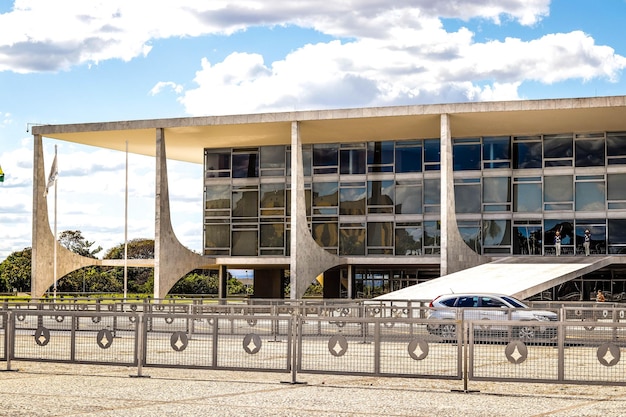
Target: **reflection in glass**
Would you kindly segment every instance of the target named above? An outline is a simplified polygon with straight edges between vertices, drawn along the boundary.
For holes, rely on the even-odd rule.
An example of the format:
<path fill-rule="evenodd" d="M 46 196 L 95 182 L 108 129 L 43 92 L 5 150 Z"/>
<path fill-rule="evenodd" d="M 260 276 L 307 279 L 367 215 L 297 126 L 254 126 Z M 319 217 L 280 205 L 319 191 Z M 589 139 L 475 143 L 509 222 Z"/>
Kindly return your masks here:
<path fill-rule="evenodd" d="M 604 166 L 605 162 L 605 146 L 604 139 L 597 139 L 591 140 L 576 140 L 576 167 L 600 166 Z"/>
<path fill-rule="evenodd" d="M 422 147 L 417 145 L 411 146 L 404 146 L 400 147 L 397 143 L 396 150 L 396 156 L 395 169 L 397 173 L 422 172 Z"/>
<path fill-rule="evenodd" d="M 573 154 L 573 134 L 567 134 L 565 135 L 545 135 L 543 140 L 544 148 L 544 158 L 572 158 Z M 548 166 L 547 162 L 545 166 Z"/>
<path fill-rule="evenodd" d="M 395 194 L 396 192 L 396 203 L 395 210 L 396 214 L 422 214 L 422 189 L 421 185 L 412 183 L 405 183 L 399 181 L 396 185 Z"/>
<path fill-rule="evenodd" d="M 205 164 L 207 177 L 230 177 L 231 161 L 231 154 L 230 150 L 224 150 L 222 151 L 207 151 L 206 156 Z"/>
<path fill-rule="evenodd" d="M 575 207 L 576 211 L 601 211 L 605 210 L 605 187 L 604 182 L 576 182 L 575 188 L 576 192 L 576 196 Z"/>
<path fill-rule="evenodd" d="M 624 174 L 607 174 L 607 192 L 608 200 L 626 200 L 626 173 Z"/>
<path fill-rule="evenodd" d="M 510 188 L 510 177 L 485 177 L 483 180 L 483 203 L 507 203 L 511 201 Z"/>
<path fill-rule="evenodd" d="M 368 222 L 367 227 L 367 242 L 368 246 L 385 247 L 389 247 L 393 245 L 393 222 Z"/>
<path fill-rule="evenodd" d="M 261 208 L 281 208 L 285 207 L 285 185 L 282 183 L 267 183 L 261 184 Z"/>
<path fill-rule="evenodd" d="M 465 140 L 455 139 L 453 147 L 453 171 L 474 170 L 481 170 L 481 147 L 479 143 L 474 143 L 468 144 L 461 142 Z"/>
<path fill-rule="evenodd" d="M 544 202 L 569 202 L 573 201 L 573 176 L 569 175 L 562 176 L 544 176 Z"/>
<path fill-rule="evenodd" d="M 424 204 L 433 205 L 439 205 L 441 196 L 440 189 L 440 179 L 424 179 Z"/>
<path fill-rule="evenodd" d="M 424 171 L 436 171 L 440 169 L 440 139 L 428 139 L 424 141 L 424 164 L 425 162 Z"/>
<path fill-rule="evenodd" d="M 626 254 L 626 219 L 608 219 L 608 235 L 609 253 L 614 254 Z"/>
<path fill-rule="evenodd" d="M 315 220 L 312 225 L 312 236 L 319 246 L 324 247 L 338 247 L 338 224 L 335 217 L 333 220 L 320 222 Z"/>
<path fill-rule="evenodd" d="M 233 231 L 232 236 L 233 241 L 232 248 L 232 256 L 258 256 L 258 231 Z"/>
<path fill-rule="evenodd" d="M 338 207 L 338 182 L 314 182 L 312 190 L 313 194 L 313 207 Z"/>
<path fill-rule="evenodd" d="M 285 146 L 265 146 L 261 148 L 261 169 L 274 169 L 285 168 Z"/>
<path fill-rule="evenodd" d="M 303 172 L 303 176 L 307 177 L 312 175 L 312 156 L 313 152 L 311 146 L 307 145 L 302 147 Z"/>
<path fill-rule="evenodd" d="M 481 195 L 480 184 L 455 184 L 454 187 L 455 195 L 456 213 L 481 213 Z"/>
<path fill-rule="evenodd" d="M 230 201 L 231 189 L 230 185 L 213 185 L 205 188 L 205 207 L 207 210 L 212 209 L 230 209 Z"/>
<path fill-rule="evenodd" d="M 395 231 L 395 254 L 405 256 L 418 255 L 422 255 L 422 227 L 418 225 L 411 227 L 398 227 Z"/>
<path fill-rule="evenodd" d="M 615 132 L 613 133 L 607 133 L 606 139 L 607 155 L 609 157 L 608 161 L 607 161 L 609 165 L 622 164 L 626 164 L 626 132 Z"/>
<path fill-rule="evenodd" d="M 549 219 L 545 219 L 544 222 L 544 241 L 546 246 L 554 246 L 554 238 L 557 230 L 559 231 L 561 236 L 561 245 L 573 245 L 574 241 L 574 233 L 573 220 Z"/>
<path fill-rule="evenodd" d="M 313 147 L 313 167 L 332 166 L 338 166 L 338 144 L 314 144 Z"/>
<path fill-rule="evenodd" d="M 511 245 L 510 220 L 483 220 L 483 228 L 482 233 L 484 246 L 506 246 Z"/>
<path fill-rule="evenodd" d="M 585 240 L 585 230 L 589 230 L 590 234 L 590 254 L 606 254 L 606 228 L 605 219 L 593 220 L 587 220 L 581 219 L 577 220 L 575 242 L 576 240 L 577 253 L 584 254 L 584 248 L 583 244 Z"/>
<path fill-rule="evenodd" d="M 206 224 L 205 227 L 205 247 L 210 248 L 230 248 L 230 225 L 226 224 Z"/>
<path fill-rule="evenodd" d="M 511 154 L 510 137 L 507 136 L 503 137 L 483 137 L 483 161 L 492 161 L 490 162 L 484 162 L 484 168 L 509 168 L 510 166 Z"/>
<path fill-rule="evenodd" d="M 339 254 L 342 255 L 365 255 L 365 228 L 360 229 L 340 229 Z"/>
<path fill-rule="evenodd" d="M 514 191 L 514 212 L 542 212 L 542 191 L 540 183 L 519 183 L 514 185 L 513 189 Z"/>
<path fill-rule="evenodd" d="M 258 156 L 256 152 L 252 152 L 250 153 L 233 153 L 232 158 L 233 169 L 232 170 L 232 178 L 254 178 L 258 177 Z"/>
<path fill-rule="evenodd" d="M 480 239 L 481 228 L 479 223 L 470 221 L 458 221 L 458 227 L 459 231 L 465 243 L 476 253 L 481 254 L 481 237 Z"/>
<path fill-rule="evenodd" d="M 392 206 L 394 203 L 394 181 L 390 180 L 383 181 L 368 181 L 368 206 Z"/>
<path fill-rule="evenodd" d="M 264 223 L 260 225 L 260 237 L 261 235 L 260 245 L 261 247 L 280 248 L 284 247 L 284 223 L 278 223 L 266 224 Z"/>
<path fill-rule="evenodd" d="M 523 226 L 514 226 L 513 231 L 514 236 L 513 243 L 513 253 L 523 255 L 541 255 L 542 251 L 542 241 L 543 233 L 540 225 L 527 225 Z"/>
<path fill-rule="evenodd" d="M 366 191 L 365 187 L 353 187 L 348 188 L 341 188 L 340 193 L 340 198 L 339 213 L 342 215 L 364 215 L 366 208 Z"/>
<path fill-rule="evenodd" d="M 390 141 L 385 141 L 383 142 L 368 142 L 367 147 L 367 164 L 371 166 L 389 165 L 394 163 L 394 142 Z M 370 169 L 370 172 L 389 172 L 388 170 L 384 170 L 379 168 Z"/>
<path fill-rule="evenodd" d="M 440 232 L 440 221 L 423 221 L 424 229 L 424 254 L 439 254 L 440 252 L 439 248 L 441 243 Z M 428 246 L 431 249 L 427 249 Z"/>
<path fill-rule="evenodd" d="M 513 168 L 516 169 L 542 168 L 542 146 L 540 141 L 530 141 L 528 142 L 515 142 L 513 145 Z"/>
<path fill-rule="evenodd" d="M 233 203 L 232 216 L 235 217 L 258 217 L 258 191 L 248 191 L 240 190 L 238 191 L 233 191 L 232 196 Z"/>
<path fill-rule="evenodd" d="M 366 172 L 365 157 L 365 149 L 341 149 L 340 154 L 340 174 L 363 174 Z"/>

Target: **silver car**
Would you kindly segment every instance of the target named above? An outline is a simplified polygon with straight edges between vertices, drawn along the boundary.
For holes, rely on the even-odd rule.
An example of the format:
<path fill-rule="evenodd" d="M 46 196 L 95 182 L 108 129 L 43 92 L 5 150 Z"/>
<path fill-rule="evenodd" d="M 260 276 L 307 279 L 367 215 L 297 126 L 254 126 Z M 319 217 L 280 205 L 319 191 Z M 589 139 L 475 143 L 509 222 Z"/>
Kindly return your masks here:
<path fill-rule="evenodd" d="M 509 320 L 529 322 L 511 329 L 510 326 L 492 326 L 487 324 L 477 327 L 481 335 L 497 333 L 499 334 L 511 332 L 512 337 L 528 341 L 538 338 L 552 338 L 556 336 L 557 330 L 556 326 L 550 326 L 546 323 L 558 321 L 558 316 L 555 312 L 531 309 L 521 301 L 507 295 L 493 294 L 458 293 L 439 296 L 430 302 L 430 310 L 427 318 L 440 321 L 445 320 L 486 320 L 504 321 Z M 429 333 L 440 336 L 446 340 L 456 340 L 456 323 L 432 323 L 427 326 Z"/>

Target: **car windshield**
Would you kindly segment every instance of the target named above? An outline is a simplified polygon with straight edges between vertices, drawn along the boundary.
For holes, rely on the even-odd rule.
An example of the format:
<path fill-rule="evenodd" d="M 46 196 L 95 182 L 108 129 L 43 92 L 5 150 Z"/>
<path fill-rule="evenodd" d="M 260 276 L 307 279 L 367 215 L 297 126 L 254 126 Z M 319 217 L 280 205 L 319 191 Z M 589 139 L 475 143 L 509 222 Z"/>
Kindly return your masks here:
<path fill-rule="evenodd" d="M 514 298 L 507 296 L 501 298 L 506 301 L 512 305 L 513 306 L 519 308 L 528 308 L 525 304 L 518 300 Z"/>

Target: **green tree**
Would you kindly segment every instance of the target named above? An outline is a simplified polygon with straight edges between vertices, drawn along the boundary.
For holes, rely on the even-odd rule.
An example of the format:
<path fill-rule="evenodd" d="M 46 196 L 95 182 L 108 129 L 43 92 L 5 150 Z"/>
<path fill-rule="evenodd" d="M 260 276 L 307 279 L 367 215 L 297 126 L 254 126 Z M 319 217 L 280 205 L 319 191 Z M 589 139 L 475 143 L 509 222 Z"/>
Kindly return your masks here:
<path fill-rule="evenodd" d="M 14 288 L 22 292 L 30 292 L 31 286 L 31 264 L 32 250 L 29 246 L 21 251 L 14 252 L 7 257 L 0 265 L 0 291 L 5 292 L 13 291 Z"/>
<path fill-rule="evenodd" d="M 62 232 L 59 238 L 59 243 L 71 251 L 79 255 L 91 258 L 95 258 L 98 253 L 102 251 L 101 245 L 94 249 L 91 249 L 95 242 L 87 241 L 83 236 L 81 231 L 77 230 L 68 230 Z"/>
<path fill-rule="evenodd" d="M 152 293 L 154 286 L 154 268 L 129 268 L 127 272 L 128 276 L 128 291 L 139 293 Z M 128 259 L 154 259 L 154 249 L 155 243 L 153 239 L 138 238 L 128 241 Z M 125 245 L 122 243 L 108 250 L 103 257 L 105 259 L 124 259 Z M 112 269 L 123 284 L 123 268 L 117 267 Z"/>

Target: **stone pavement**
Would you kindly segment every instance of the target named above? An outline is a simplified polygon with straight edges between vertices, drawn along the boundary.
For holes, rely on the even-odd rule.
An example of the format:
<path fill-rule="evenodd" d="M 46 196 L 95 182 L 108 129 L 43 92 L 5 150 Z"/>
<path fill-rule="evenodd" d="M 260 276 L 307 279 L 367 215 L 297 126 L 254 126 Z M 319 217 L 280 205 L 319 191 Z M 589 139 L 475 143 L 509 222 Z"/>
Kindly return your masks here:
<path fill-rule="evenodd" d="M 468 389 L 480 392 L 463 393 L 463 381 L 300 374 L 296 377 L 298 384 L 292 384 L 292 374 L 253 372 L 144 368 L 142 377 L 137 377 L 137 368 L 28 362 L 11 362 L 12 371 L 0 372 L 0 416 L 79 416 L 83 417 L 140 416 L 410 416 L 615 416 L 626 414 L 626 387 L 469 382 Z"/>

